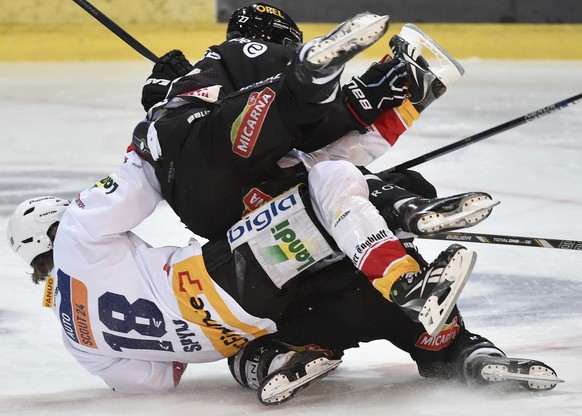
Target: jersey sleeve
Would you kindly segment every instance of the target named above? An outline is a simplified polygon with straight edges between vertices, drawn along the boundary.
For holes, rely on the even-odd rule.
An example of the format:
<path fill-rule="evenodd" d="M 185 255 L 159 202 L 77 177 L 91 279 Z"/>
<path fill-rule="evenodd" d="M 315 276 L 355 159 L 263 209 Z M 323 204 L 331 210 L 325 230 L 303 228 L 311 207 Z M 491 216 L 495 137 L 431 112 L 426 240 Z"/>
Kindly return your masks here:
<path fill-rule="evenodd" d="M 115 172 L 99 181 L 93 186 L 81 192 L 71 205 L 71 214 L 76 216 L 77 221 L 93 239 L 97 240 L 129 231 L 138 225 L 153 212 L 158 203 L 163 199 L 152 167 L 141 159 L 135 152 L 131 151 L 125 155 L 124 163 L 120 164 Z"/>

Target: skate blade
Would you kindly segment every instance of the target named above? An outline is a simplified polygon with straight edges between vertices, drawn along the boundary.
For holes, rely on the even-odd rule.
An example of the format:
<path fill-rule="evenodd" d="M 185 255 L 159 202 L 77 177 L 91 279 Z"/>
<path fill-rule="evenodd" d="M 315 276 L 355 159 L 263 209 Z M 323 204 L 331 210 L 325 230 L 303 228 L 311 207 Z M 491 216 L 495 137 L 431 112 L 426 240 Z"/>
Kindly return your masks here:
<path fill-rule="evenodd" d="M 260 402 L 267 405 L 274 404 L 279 404 L 290 399 L 298 389 L 314 380 L 322 377 L 339 366 L 343 362 L 340 360 L 324 360 L 318 359 L 306 365 L 306 376 L 294 381 L 289 381 L 287 377 L 283 374 L 279 374 L 272 378 L 264 385 L 259 388 L 258 394 Z"/>
<path fill-rule="evenodd" d="M 483 196 L 478 196 L 466 199 L 460 202 L 458 209 L 450 213 L 441 213 L 433 212 L 421 217 L 417 222 L 417 228 L 423 233 L 428 234 L 441 231 L 450 231 L 458 229 L 471 227 L 478 224 L 484 220 L 490 215 L 492 208 L 500 203 L 500 201 L 495 201 Z"/>
<path fill-rule="evenodd" d="M 411 23 L 404 25 L 399 35 L 416 48 L 418 52 L 426 59 L 429 60 L 422 52 L 423 47 L 429 50 L 437 61 L 433 63 L 429 63 L 430 69 L 447 87 L 452 83 L 459 79 L 464 75 L 465 71 L 462 65 L 446 51 L 446 50 L 423 31 L 415 25 Z"/>
<path fill-rule="evenodd" d="M 506 366 L 500 365 L 486 365 L 481 371 L 481 375 L 485 380 L 493 382 L 510 380 L 523 381 L 527 382 L 530 390 L 548 390 L 554 388 L 556 384 L 566 382 L 562 379 L 558 378 L 554 372 L 547 367 L 536 365 L 530 367 L 528 374 L 516 373 L 510 372 Z"/>
<path fill-rule="evenodd" d="M 439 303 L 439 296 L 430 296 L 423 306 L 419 314 L 419 320 L 425 328 L 429 336 L 435 336 L 440 332 L 454 307 L 472 271 L 478 255 L 474 251 L 466 250 L 459 250 L 453 257 L 442 273 L 445 279 L 452 282 L 447 297 Z"/>
<path fill-rule="evenodd" d="M 335 33 L 328 34 L 328 39 L 325 39 L 313 46 L 311 50 L 307 53 L 305 60 L 313 66 L 319 68 L 324 68 L 340 55 L 345 54 L 351 57 L 356 54 L 366 49 L 378 40 L 386 33 L 388 27 L 389 15 L 382 16 L 371 14 L 360 14 L 338 26 Z M 356 51 L 353 55 L 350 51 Z"/>

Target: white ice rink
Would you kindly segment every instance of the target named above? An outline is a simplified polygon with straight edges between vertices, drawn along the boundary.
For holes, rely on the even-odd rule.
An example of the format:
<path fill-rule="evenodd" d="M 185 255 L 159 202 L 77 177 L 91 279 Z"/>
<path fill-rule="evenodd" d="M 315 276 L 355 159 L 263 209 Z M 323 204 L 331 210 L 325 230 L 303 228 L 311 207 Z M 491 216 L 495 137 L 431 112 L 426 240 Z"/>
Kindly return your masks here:
<path fill-rule="evenodd" d="M 35 195 L 52 194 L 70 197 L 110 173 L 122 158 L 135 124 L 144 116 L 139 102 L 142 83 L 152 66 L 145 62 L 46 64 L 0 64 L 0 376 L 0 415 L 259 415 L 388 415 L 393 416 L 444 415 L 461 416 L 582 415 L 582 251 L 478 244 L 469 244 L 480 256 L 459 303 L 469 329 L 490 338 L 510 356 L 534 358 L 549 363 L 566 382 L 546 394 L 504 393 L 488 390 L 471 390 L 459 385 L 422 380 L 410 358 L 386 342 L 373 342 L 348 352 L 340 369 L 278 408 L 261 406 L 252 392 L 239 386 L 230 376 L 225 362 L 189 366 L 177 391 L 166 395 L 124 396 L 108 390 L 103 381 L 87 373 L 64 350 L 57 320 L 50 311 L 41 308 L 42 288 L 33 286 L 22 262 L 9 249 L 4 237 L 7 218 L 18 202 Z M 415 167 L 444 195 L 471 190 L 484 190 L 502 201 L 488 220 L 473 229 L 485 233 L 582 240 L 582 104 L 577 104 Z M 582 92 L 582 62 L 482 61 L 463 61 L 468 73 L 426 112 L 388 156 L 371 167 L 376 171 L 392 166 Z M 164 205 L 155 216 L 137 231 L 154 245 L 185 244 L 190 237 Z M 430 259 L 449 244 L 445 241 L 417 240 L 422 252 Z M 362 71 L 365 65 L 352 65 L 347 73 Z"/>

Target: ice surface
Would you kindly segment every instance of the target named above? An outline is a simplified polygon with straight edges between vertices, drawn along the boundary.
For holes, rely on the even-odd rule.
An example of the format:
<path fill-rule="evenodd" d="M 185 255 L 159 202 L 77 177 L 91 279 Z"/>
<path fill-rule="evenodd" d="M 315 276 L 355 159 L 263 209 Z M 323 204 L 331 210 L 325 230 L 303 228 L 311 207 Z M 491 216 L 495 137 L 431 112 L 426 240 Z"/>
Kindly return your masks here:
<path fill-rule="evenodd" d="M 386 342 L 377 341 L 348 352 L 340 369 L 284 405 L 270 408 L 259 404 L 254 393 L 239 386 L 231 379 L 225 362 L 190 365 L 177 391 L 167 395 L 125 396 L 108 390 L 101 380 L 85 372 L 62 348 L 59 327 L 51 312 L 41 307 L 42 289 L 31 284 L 21 261 L 11 253 L 3 237 L 0 241 L 1 288 L 0 293 L 0 415 L 121 415 L 196 414 L 213 415 L 250 414 L 289 415 L 447 415 L 582 415 L 582 251 L 476 244 L 469 245 L 480 255 L 460 302 L 468 328 L 493 340 L 510 355 L 547 361 L 567 382 L 544 394 L 506 394 L 421 379 L 409 357 Z M 141 85 L 151 68 L 147 62 L 116 62 L 110 63 L 0 64 L 0 229 L 5 230 L 8 215 L 21 200 L 40 194 L 56 194 L 69 197 L 110 173 L 121 159 L 136 123 L 144 116 L 139 104 Z M 471 190 L 487 191 L 502 201 L 488 220 L 473 229 L 485 233 L 581 240 L 582 180 L 582 106 L 574 105 L 415 167 L 435 184 L 442 195 Z M 464 61 L 468 73 L 431 107 L 386 157 L 371 166 L 377 172 L 582 92 L 582 62 L 486 61 Z M 154 245 L 185 244 L 190 237 L 165 205 L 137 231 Z M 417 241 L 425 257 L 432 258 L 449 243 L 442 241 Z M 345 75 L 364 70 L 367 62 L 350 65 Z"/>

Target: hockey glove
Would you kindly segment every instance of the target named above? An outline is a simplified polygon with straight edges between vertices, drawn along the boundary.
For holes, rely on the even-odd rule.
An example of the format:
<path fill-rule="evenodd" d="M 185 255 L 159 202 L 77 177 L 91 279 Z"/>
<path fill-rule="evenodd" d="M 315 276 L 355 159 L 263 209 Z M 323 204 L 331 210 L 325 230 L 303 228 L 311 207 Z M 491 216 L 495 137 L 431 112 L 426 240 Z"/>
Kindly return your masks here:
<path fill-rule="evenodd" d="M 400 106 L 407 97 L 408 88 L 405 84 L 407 72 L 405 63 L 399 59 L 392 59 L 385 62 L 373 64 L 361 77 L 354 77 L 344 85 L 342 89 L 345 97 L 347 106 L 358 121 L 365 126 L 370 125 L 379 115 L 383 110 Z"/>
<path fill-rule="evenodd" d="M 164 100 L 170 87 L 171 82 L 177 78 L 185 75 L 192 70 L 193 67 L 180 50 L 172 50 L 160 58 L 156 63 L 153 68 L 152 74 L 148 77 L 142 90 L 142 97 L 141 102 L 146 112 L 154 105 L 159 102 Z"/>

